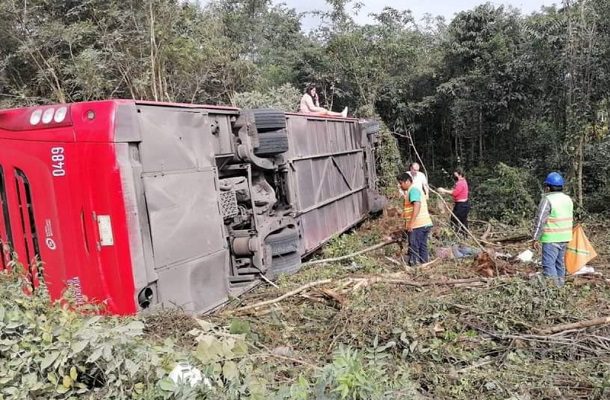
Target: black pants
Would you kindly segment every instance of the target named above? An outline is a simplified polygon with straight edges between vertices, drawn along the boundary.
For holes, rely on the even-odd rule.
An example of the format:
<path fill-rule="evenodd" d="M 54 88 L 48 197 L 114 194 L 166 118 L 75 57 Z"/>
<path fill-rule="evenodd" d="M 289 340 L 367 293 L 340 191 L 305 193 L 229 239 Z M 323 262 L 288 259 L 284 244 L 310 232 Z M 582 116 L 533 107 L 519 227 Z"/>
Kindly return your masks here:
<path fill-rule="evenodd" d="M 453 227 L 457 233 L 462 234 L 466 233 L 463 227 L 468 228 L 468 215 L 470 208 L 469 202 L 467 201 L 465 202 L 455 202 L 453 210 L 453 214 L 451 217 L 451 222 Z"/>

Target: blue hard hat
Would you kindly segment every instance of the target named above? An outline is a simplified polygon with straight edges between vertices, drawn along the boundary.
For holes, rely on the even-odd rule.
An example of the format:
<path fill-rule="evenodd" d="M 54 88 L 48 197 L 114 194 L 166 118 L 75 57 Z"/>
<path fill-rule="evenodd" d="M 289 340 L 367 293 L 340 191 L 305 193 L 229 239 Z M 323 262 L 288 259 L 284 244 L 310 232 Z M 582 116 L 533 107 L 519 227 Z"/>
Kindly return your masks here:
<path fill-rule="evenodd" d="M 557 172 L 551 172 L 546 178 L 544 182 L 546 185 L 562 187 L 564 186 L 564 180 L 562 176 Z"/>

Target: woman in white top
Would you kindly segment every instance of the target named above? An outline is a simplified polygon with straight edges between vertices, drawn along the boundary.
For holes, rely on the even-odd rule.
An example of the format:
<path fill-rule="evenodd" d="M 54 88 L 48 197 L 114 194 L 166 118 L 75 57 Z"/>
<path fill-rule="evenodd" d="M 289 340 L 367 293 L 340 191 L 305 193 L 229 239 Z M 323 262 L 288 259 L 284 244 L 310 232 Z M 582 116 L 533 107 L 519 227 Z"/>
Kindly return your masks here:
<path fill-rule="evenodd" d="M 319 106 L 319 101 L 315 85 L 309 85 L 306 89 L 305 93 L 301 99 L 300 104 L 300 113 L 311 113 L 329 116 L 343 117 L 347 117 L 347 106 L 341 113 L 330 111 L 324 108 Z"/>

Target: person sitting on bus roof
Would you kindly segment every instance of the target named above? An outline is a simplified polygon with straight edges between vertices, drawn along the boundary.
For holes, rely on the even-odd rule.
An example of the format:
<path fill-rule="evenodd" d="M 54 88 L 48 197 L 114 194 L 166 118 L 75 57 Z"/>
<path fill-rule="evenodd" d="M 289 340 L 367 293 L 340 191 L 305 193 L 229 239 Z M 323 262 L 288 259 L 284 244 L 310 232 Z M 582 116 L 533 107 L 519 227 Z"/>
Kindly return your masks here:
<path fill-rule="evenodd" d="M 347 107 L 340 113 L 331 111 L 319 106 L 319 100 L 316 87 L 312 84 L 308 85 L 302 98 L 300 102 L 300 112 L 303 113 L 320 114 L 318 115 L 341 117 L 347 117 L 348 108 Z"/>

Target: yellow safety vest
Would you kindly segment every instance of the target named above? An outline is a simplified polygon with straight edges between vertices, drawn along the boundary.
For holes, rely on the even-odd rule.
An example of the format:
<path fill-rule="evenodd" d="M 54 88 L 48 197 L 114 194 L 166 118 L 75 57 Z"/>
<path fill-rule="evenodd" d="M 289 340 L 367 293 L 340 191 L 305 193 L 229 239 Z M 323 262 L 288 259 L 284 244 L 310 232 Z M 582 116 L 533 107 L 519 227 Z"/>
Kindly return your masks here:
<path fill-rule="evenodd" d="M 413 224 L 413 229 L 432 225 L 432 221 L 428 211 L 427 200 L 424 194 L 421 192 L 421 204 L 419 212 Z M 405 195 L 403 217 L 405 218 L 406 226 L 408 226 L 412 218 L 414 209 L 414 204 L 409 201 L 409 195 L 412 190 L 420 190 L 412 185 Z"/>
<path fill-rule="evenodd" d="M 546 199 L 550 202 L 551 210 L 546 223 L 543 228 L 543 233 L 540 239 L 540 242 L 545 243 L 551 243 L 570 242 L 572 238 L 573 218 L 573 202 L 569 196 L 561 192 L 554 192 L 547 195 Z"/>

